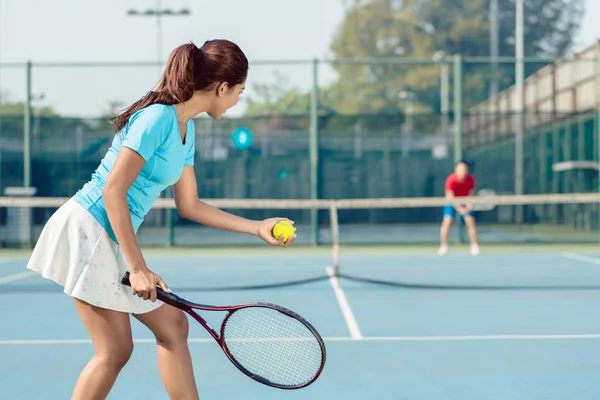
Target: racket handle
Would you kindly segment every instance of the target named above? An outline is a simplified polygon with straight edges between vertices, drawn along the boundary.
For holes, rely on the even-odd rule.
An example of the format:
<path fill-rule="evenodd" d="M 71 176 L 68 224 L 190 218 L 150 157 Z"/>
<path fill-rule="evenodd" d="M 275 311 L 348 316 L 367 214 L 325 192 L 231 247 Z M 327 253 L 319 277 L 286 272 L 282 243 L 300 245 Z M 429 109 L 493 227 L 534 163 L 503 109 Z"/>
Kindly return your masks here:
<path fill-rule="evenodd" d="M 168 293 L 159 287 L 157 287 L 157 299 L 165 303 L 166 304 L 168 304 L 177 308 L 181 308 L 182 303 L 180 298 L 174 294 L 172 293 Z"/>
<path fill-rule="evenodd" d="M 157 299 L 165 303 L 178 308 L 181 308 L 182 302 L 180 298 L 174 294 L 165 292 L 163 289 L 157 286 L 156 291 L 157 289 Z M 131 286 L 129 278 L 130 273 L 127 271 L 121 281 L 121 283 L 127 286 Z"/>

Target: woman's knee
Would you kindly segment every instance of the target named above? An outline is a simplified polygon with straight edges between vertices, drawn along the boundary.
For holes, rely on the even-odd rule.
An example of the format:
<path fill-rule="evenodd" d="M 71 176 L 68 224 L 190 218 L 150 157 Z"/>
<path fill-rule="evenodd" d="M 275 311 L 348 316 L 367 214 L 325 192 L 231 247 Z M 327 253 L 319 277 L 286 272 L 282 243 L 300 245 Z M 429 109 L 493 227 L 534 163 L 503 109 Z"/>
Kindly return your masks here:
<path fill-rule="evenodd" d="M 126 365 L 132 355 L 134 346 L 131 338 L 124 338 L 115 341 L 107 348 L 96 349 L 95 357 L 101 362 L 113 369 L 120 370 Z"/>
<path fill-rule="evenodd" d="M 175 308 L 167 306 L 163 306 L 147 315 L 139 315 L 138 319 L 148 327 L 153 332 L 158 344 L 168 347 L 183 342 L 187 342 L 189 330 L 189 325 L 188 320 L 184 312 Z"/>
<path fill-rule="evenodd" d="M 163 329 L 155 335 L 158 343 L 169 345 L 175 343 L 183 342 L 187 341 L 189 332 L 189 322 L 184 312 L 178 309 L 172 316 L 168 324 L 165 324 L 165 329 Z"/>
<path fill-rule="evenodd" d="M 76 309 L 82 321 L 92 340 L 94 347 L 96 361 L 118 370 L 122 368 L 128 361 L 133 351 L 133 343 L 129 315 L 125 313 L 114 311 L 93 306 L 79 299 L 73 298 Z"/>

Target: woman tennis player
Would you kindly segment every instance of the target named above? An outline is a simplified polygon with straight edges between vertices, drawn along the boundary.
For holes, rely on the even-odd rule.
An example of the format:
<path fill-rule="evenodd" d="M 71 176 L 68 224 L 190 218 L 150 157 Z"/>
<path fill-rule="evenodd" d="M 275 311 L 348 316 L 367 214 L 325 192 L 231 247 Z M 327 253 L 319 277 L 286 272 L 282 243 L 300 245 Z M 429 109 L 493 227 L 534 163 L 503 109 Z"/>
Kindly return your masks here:
<path fill-rule="evenodd" d="M 89 182 L 53 215 L 45 226 L 26 267 L 63 286 L 66 294 L 72 297 L 76 309 L 93 342 L 95 354 L 80 374 L 71 399 L 102 399 L 107 397 L 120 371 L 129 360 L 133 347 L 129 315 L 133 315 L 153 332 L 157 340 L 159 370 L 170 399 L 199 399 L 187 342 L 188 322 L 184 312 L 156 301 L 156 286 L 169 291 L 166 283 L 146 264 L 136 238 L 136 232 L 153 203 L 164 189 L 172 185 L 177 210 L 182 217 L 211 227 L 254 235 L 272 245 L 289 246 L 294 242 L 294 237 L 285 242 L 273 238 L 271 231 L 275 223 L 286 218 L 273 218 L 262 221 L 253 221 L 232 215 L 199 201 L 194 171 L 195 131 L 192 118 L 203 112 L 218 120 L 228 109 L 236 105 L 243 90 L 248 70 L 248 60 L 238 46 L 226 40 L 208 41 L 200 48 L 191 43 L 176 48 L 170 56 L 159 86 L 111 120 L 116 134 L 110 148 Z M 121 284 L 120 279 L 130 270 L 131 290 Z"/>

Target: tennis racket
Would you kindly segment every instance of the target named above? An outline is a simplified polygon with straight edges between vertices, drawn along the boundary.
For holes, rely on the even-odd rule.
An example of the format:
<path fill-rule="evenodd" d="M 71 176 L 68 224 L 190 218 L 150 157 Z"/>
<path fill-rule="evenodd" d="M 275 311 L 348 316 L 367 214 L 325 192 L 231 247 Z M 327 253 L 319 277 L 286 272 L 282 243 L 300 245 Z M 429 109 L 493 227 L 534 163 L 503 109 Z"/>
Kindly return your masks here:
<path fill-rule="evenodd" d="M 190 302 L 172 293 L 168 293 L 157 286 L 157 299 L 163 302 L 186 312 L 202 325 L 221 347 L 227 357 L 241 372 L 258 382 L 274 388 L 287 389 L 299 389 L 307 386 L 314 382 L 322 372 L 326 358 L 326 351 L 323 339 L 310 323 L 292 311 L 277 305 L 266 303 L 250 303 L 228 306 L 203 305 Z M 217 333 L 195 310 L 228 312 L 221 324 L 220 333 Z M 123 285 L 131 286 L 128 271 L 122 280 Z"/>
<path fill-rule="evenodd" d="M 487 202 L 485 203 L 473 203 L 472 209 L 476 211 L 491 211 L 497 206 L 493 203 Z M 480 189 L 476 194 L 477 197 L 484 198 L 492 198 L 497 195 L 496 191 L 492 189 Z"/>

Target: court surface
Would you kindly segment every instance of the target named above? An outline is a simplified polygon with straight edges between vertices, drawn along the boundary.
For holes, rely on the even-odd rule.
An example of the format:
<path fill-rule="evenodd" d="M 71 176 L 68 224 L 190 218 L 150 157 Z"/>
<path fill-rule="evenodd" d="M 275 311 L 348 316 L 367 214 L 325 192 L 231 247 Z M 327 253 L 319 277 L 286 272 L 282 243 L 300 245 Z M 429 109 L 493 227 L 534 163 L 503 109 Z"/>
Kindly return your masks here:
<path fill-rule="evenodd" d="M 260 385 L 238 372 L 203 328 L 191 320 L 190 343 L 201 399 L 442 399 L 446 400 L 497 399 L 597 399 L 600 387 L 600 250 L 594 255 L 592 248 L 567 251 L 554 246 L 530 251 L 497 248 L 472 258 L 463 247 L 439 258 L 433 246 L 410 250 L 342 248 L 340 278 L 328 276 L 325 269 L 332 263 L 328 251 L 307 249 L 167 250 L 146 252 L 147 261 L 178 295 L 200 303 L 229 304 L 250 301 L 265 301 L 287 306 L 307 318 L 325 338 L 328 352 L 324 372 L 315 384 L 299 391 L 284 391 Z M 0 385 L 5 399 L 68 399 L 78 374 L 94 351 L 68 297 L 54 284 L 25 271 L 26 252 L 1 253 L 0 270 Z M 168 399 L 157 372 L 155 342 L 149 331 L 132 319 L 135 342 L 134 354 L 114 387 L 109 399 Z M 315 281 L 303 284 L 259 289 L 209 291 L 201 289 L 237 285 L 266 285 L 317 277 Z M 361 277 L 385 283 L 366 282 Z M 209 315 L 209 322 L 219 320 Z"/>

